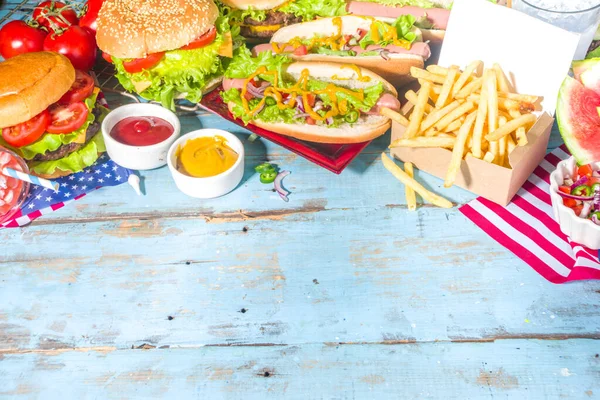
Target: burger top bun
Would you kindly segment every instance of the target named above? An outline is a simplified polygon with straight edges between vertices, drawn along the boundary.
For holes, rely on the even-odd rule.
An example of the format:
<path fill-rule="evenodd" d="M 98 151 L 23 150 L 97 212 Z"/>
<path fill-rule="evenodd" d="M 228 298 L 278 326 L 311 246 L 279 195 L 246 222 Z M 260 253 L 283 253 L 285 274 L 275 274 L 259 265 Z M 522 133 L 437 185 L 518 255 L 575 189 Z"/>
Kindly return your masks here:
<path fill-rule="evenodd" d="M 97 31 L 96 38 L 98 46 L 102 51 L 119 58 L 142 58 L 153 53 L 176 49 L 188 44 L 203 34 L 211 28 L 218 16 L 218 9 L 212 0 L 106 0 L 100 9 L 97 20 Z"/>
<path fill-rule="evenodd" d="M 12 126 L 25 122 L 43 111 L 62 97 L 71 87 L 75 79 L 75 70 L 69 60 L 61 54 L 50 52 L 24 53 L 0 63 L 0 128 Z"/>
<path fill-rule="evenodd" d="M 244 10 L 248 9 L 250 5 L 253 9 L 260 10 L 268 10 L 273 9 L 282 5 L 288 2 L 290 0 L 220 0 L 225 4 L 233 8 Z"/>

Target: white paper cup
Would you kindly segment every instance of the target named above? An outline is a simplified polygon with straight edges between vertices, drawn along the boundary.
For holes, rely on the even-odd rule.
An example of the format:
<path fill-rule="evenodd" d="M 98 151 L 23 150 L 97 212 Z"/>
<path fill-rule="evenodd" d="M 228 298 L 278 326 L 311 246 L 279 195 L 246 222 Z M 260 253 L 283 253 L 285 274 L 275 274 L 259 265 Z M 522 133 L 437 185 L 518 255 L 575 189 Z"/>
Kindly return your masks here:
<path fill-rule="evenodd" d="M 119 107 L 111 111 L 103 120 L 101 128 L 105 144 L 109 157 L 115 162 L 123 167 L 135 170 L 146 170 L 158 168 L 167 164 L 167 152 L 171 145 L 180 136 L 180 123 L 178 117 L 171 111 L 161 106 L 147 103 L 134 103 Z M 134 116 L 157 117 L 165 120 L 173 126 L 174 130 L 172 135 L 162 142 L 153 145 L 145 146 L 135 146 L 124 144 L 111 137 L 110 132 L 117 123 L 125 118 Z"/>
<path fill-rule="evenodd" d="M 245 152 L 242 142 L 234 135 L 228 132 L 217 129 L 201 129 L 189 133 L 176 140 L 170 147 L 167 157 L 168 166 L 178 189 L 187 195 L 197 198 L 215 198 L 226 194 L 235 189 L 242 179 L 244 172 L 244 162 Z M 194 177 L 189 176 L 180 172 L 176 168 L 176 152 L 179 146 L 184 146 L 187 141 L 193 139 L 201 137 L 213 137 L 215 136 L 221 136 L 226 139 L 227 143 L 232 149 L 238 153 L 238 158 L 232 167 L 223 173 L 214 176 L 202 178 Z"/>

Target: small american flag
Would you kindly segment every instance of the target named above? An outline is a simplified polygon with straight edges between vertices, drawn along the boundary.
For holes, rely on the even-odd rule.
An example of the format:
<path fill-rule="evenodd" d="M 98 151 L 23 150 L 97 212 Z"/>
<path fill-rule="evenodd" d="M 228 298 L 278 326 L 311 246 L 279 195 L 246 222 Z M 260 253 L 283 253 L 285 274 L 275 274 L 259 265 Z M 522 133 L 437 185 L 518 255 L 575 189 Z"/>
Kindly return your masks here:
<path fill-rule="evenodd" d="M 72 202 L 81 198 L 93 190 L 106 186 L 115 186 L 127 182 L 132 171 L 122 167 L 113 162 L 105 153 L 97 160 L 95 164 L 78 173 L 65 177 L 54 179 L 60 186 L 57 192 L 40 186 L 31 185 L 27 198 L 20 210 L 11 219 L 0 226 L 0 228 L 17 227 L 25 225 L 41 216 L 57 210 Z"/>

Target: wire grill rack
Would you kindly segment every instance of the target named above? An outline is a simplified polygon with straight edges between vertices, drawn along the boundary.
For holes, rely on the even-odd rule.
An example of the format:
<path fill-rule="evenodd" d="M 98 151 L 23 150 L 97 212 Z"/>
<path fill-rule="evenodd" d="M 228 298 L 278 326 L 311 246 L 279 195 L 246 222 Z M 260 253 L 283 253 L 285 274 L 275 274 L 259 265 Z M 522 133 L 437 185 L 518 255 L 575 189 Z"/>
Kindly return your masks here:
<path fill-rule="evenodd" d="M 118 106 L 125 103 L 132 102 L 142 102 L 141 98 L 134 94 L 126 92 L 115 77 L 115 71 L 112 65 L 99 56 L 93 69 L 93 73 L 96 83 L 109 98 L 109 103 L 113 106 Z M 36 5 L 44 0 L 0 0 L 0 26 L 11 20 L 26 20 L 30 18 Z M 197 105 L 188 106 L 181 104 L 176 104 L 177 114 L 181 116 L 190 115 L 206 115 L 209 113 Z M 66 3 L 71 4 L 83 10 L 85 1 L 75 1 L 66 1 Z"/>

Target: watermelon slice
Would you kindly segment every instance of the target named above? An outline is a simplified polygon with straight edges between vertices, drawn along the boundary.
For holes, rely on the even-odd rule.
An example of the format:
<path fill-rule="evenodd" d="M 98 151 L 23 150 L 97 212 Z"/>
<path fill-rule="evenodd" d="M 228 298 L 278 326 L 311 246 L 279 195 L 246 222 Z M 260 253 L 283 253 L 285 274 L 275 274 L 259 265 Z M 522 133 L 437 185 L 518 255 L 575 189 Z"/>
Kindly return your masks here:
<path fill-rule="evenodd" d="M 585 87 L 578 81 L 568 76 L 563 82 L 559 94 L 557 105 L 557 119 L 560 132 L 563 139 L 568 148 L 579 164 L 587 164 L 593 162 L 600 161 L 600 114 L 597 109 L 600 107 L 600 94 L 597 93 Z"/>
<path fill-rule="evenodd" d="M 592 90 L 600 94 L 600 63 L 596 63 L 589 68 L 582 72 L 579 79 L 583 84 L 587 88 Z"/>
<path fill-rule="evenodd" d="M 580 80 L 581 75 L 596 65 L 600 64 L 600 58 L 593 58 L 591 59 L 574 61 L 572 64 L 572 67 L 575 79 Z"/>

